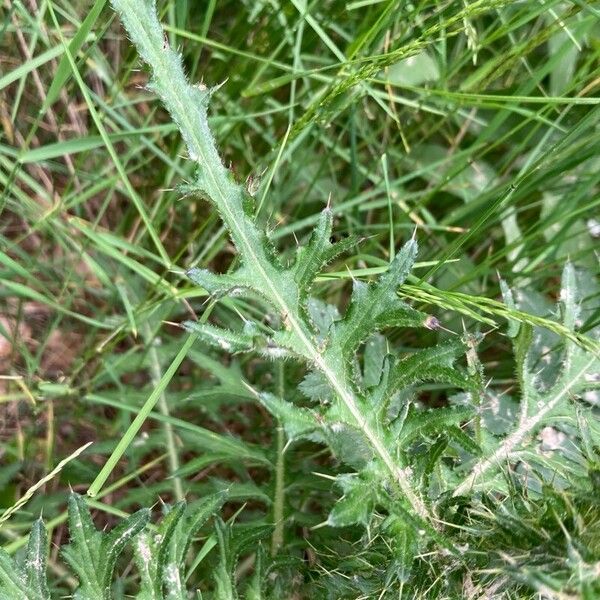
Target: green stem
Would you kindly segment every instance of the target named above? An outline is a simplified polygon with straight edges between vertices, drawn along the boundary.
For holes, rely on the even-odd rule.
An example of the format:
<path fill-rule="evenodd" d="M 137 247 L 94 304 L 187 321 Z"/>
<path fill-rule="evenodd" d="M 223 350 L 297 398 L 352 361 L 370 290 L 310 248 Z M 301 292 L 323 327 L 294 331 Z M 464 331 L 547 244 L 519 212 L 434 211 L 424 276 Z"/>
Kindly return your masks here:
<path fill-rule="evenodd" d="M 276 555 L 284 540 L 284 509 L 285 487 L 285 459 L 284 455 L 285 443 L 285 437 L 283 425 L 279 424 L 276 431 L 276 446 L 277 456 L 275 474 L 275 489 L 273 507 L 273 518 L 274 528 L 272 536 L 271 552 L 272 556 Z M 278 393 L 281 398 L 284 398 L 285 391 L 284 372 L 284 365 L 280 362 L 278 372 Z"/>
<path fill-rule="evenodd" d="M 172 424 L 168 421 L 164 421 L 163 427 L 167 449 L 169 469 L 174 485 L 174 494 L 177 501 L 182 501 L 185 497 L 181 477 L 173 475 L 179 471 L 179 459 L 174 430 Z M 147 321 L 143 327 L 145 342 L 149 348 L 150 368 L 150 374 L 152 383 L 154 388 L 158 388 L 162 375 L 162 369 L 156 348 L 154 344 L 154 336 Z M 158 405 L 159 410 L 162 415 L 168 418 L 170 414 L 164 390 L 159 396 Z"/>

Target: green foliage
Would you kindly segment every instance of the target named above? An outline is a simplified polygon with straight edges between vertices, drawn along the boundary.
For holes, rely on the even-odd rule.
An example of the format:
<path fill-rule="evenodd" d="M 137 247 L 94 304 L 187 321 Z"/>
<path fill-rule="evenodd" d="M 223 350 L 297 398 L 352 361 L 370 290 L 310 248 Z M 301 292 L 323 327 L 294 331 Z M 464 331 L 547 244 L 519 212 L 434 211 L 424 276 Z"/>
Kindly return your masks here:
<path fill-rule="evenodd" d="M 63 556 L 77 575 L 80 583 L 74 597 L 83 600 L 109 600 L 112 596 L 111 590 L 114 570 L 119 556 L 135 536 L 140 533 L 149 521 L 151 512 L 147 509 L 143 509 L 125 519 L 107 534 L 96 530 L 86 503 L 82 497 L 72 494 L 69 501 L 70 544 L 63 549 Z"/>
<path fill-rule="evenodd" d="M 22 563 L 11 558 L 4 550 L 0 549 L 0 591 L 6 600 L 49 600 L 50 596 L 46 579 L 47 547 L 47 535 L 42 520 L 38 519 L 34 524 L 29 535 L 29 539 L 24 559 Z"/>
<path fill-rule="evenodd" d="M 114 0 L 126 33 L 105 0 L 64 3 L 7 2 L 0 37 L 4 69 L 0 78 L 0 425 L 2 437 L 1 507 L 0 597 L 37 598 L 252 598 L 594 598 L 598 596 L 600 460 L 597 261 L 599 157 L 598 114 L 598 10 L 587 2 L 487 0 L 440 3 L 361 0 L 318 2 Z M 63 511 L 67 484 L 98 499 Z M 165 500 L 155 526 L 139 508 L 159 499 Z M 112 523 L 101 532 L 92 525 L 87 506 Z M 128 35 L 151 68 L 150 85 L 129 42 Z M 559 307 L 552 298 L 565 263 Z M 213 530 L 205 522 L 226 500 Z M 153 100 L 160 97 L 172 121 Z"/>
<path fill-rule="evenodd" d="M 85 499 L 74 493 L 69 497 L 68 514 L 70 543 L 61 550 L 65 561 L 77 576 L 79 584 L 72 598 L 90 600 L 111 600 L 115 597 L 114 574 L 118 559 L 127 547 L 132 548 L 140 579 L 139 591 L 136 596 L 139 600 L 185 600 L 190 597 L 186 580 L 189 550 L 193 540 L 201 527 L 218 512 L 228 495 L 224 492 L 201 499 L 187 506 L 183 501 L 172 507 L 165 507 L 165 515 L 156 528 L 150 525 L 150 510 L 143 509 L 123 519 L 107 534 L 95 528 Z M 46 579 L 48 552 L 47 534 L 42 520 L 38 519 L 31 531 L 23 562 L 16 561 L 0 548 L 0 593 L 3 600 L 51 600 Z M 218 531 L 225 527 L 219 524 Z"/>

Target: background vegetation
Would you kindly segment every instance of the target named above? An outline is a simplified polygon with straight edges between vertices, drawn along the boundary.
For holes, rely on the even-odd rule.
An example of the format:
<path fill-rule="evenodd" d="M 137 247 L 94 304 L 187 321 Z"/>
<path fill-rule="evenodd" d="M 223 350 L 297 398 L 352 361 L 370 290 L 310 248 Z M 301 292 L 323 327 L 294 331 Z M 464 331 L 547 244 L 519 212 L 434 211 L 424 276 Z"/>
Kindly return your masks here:
<path fill-rule="evenodd" d="M 1 506 L 10 511 L 0 529 L 3 547 L 11 556 L 23 551 L 33 523 L 42 511 L 50 542 L 49 571 L 55 598 L 71 594 L 77 583 L 58 550 L 69 539 L 66 523 L 69 488 L 84 495 L 120 442 L 125 455 L 104 471 L 109 478 L 88 503 L 99 530 L 150 506 L 156 523 L 163 503 L 212 497 L 219 517 L 198 528 L 189 585 L 210 598 L 263 593 L 270 598 L 499 597 L 597 598 L 600 560 L 598 391 L 585 390 L 586 418 L 536 432 L 532 443 L 541 452 L 561 454 L 560 469 L 551 461 L 524 486 L 507 467 L 504 489 L 454 514 L 447 536 L 454 552 L 436 543 L 398 554 L 389 531 L 357 525 L 334 527 L 329 514 L 344 491 L 331 481 L 349 470 L 342 457 L 310 439 L 287 444 L 287 435 L 245 384 L 306 405 L 298 387 L 306 371 L 294 362 L 273 363 L 249 353 L 231 356 L 190 340 L 177 324 L 204 317 L 219 325 L 265 319 L 264 305 L 240 297 L 214 301 L 184 275 L 193 266 L 223 273 L 236 266 L 238 256 L 216 211 L 208 203 L 177 188 L 195 177 L 181 136 L 154 94 L 144 88 L 149 77 L 107 1 L 7 0 L 0 9 L 0 364 Z M 184 1 L 158 3 L 169 46 L 180 50 L 191 82 L 220 87 L 212 95 L 209 121 L 224 163 L 256 198 L 257 217 L 284 258 L 306 244 L 324 206 L 332 206 L 334 240 L 357 236 L 352 251 L 325 267 L 311 293 L 343 309 L 349 302 L 353 278 L 367 279 L 385 270 L 401 245 L 415 235 L 420 249 L 415 270 L 399 294 L 413 306 L 436 317 L 444 329 L 390 329 L 387 343 L 400 354 L 455 338 L 452 333 L 482 333 L 475 358 L 458 360 L 480 380 L 481 396 L 498 408 L 490 426 L 503 434 L 517 418 L 520 380 L 506 317 L 533 324 L 538 369 L 556 375 L 568 337 L 598 357 L 598 269 L 600 145 L 598 111 L 600 10 L 594 2 L 485 0 L 469 1 Z M 582 299 L 576 334 L 563 327 L 555 310 L 566 260 L 571 260 Z M 461 402 L 447 385 L 425 382 L 414 391 L 420 409 L 433 410 Z M 126 548 L 109 597 L 124 598 L 138 590 L 138 575 Z M 444 423 L 419 439 L 429 455 L 445 452 Z M 149 398 L 157 402 L 136 436 L 128 428 Z M 500 277 L 515 290 L 515 306 L 502 304 Z"/>

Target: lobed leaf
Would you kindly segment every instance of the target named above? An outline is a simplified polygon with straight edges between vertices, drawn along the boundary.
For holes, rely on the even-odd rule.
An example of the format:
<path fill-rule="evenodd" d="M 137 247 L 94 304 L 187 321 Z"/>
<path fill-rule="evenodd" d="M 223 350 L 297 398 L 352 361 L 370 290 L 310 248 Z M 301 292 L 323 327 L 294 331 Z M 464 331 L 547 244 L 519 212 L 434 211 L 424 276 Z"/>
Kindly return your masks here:
<path fill-rule="evenodd" d="M 406 505 L 407 517 L 413 524 L 432 519 L 419 491 L 415 489 L 409 473 L 402 466 L 385 426 L 388 420 L 381 409 L 404 381 L 392 367 L 392 360 L 367 352 L 361 375 L 357 353 L 361 344 L 382 329 L 393 326 L 433 328 L 434 319 L 410 307 L 399 299 L 397 291 L 412 268 L 417 252 L 417 242 L 410 240 L 393 259 L 387 271 L 374 283 L 355 282 L 349 308 L 341 320 L 336 309 L 310 297 L 310 290 L 317 275 L 327 263 L 354 244 L 353 237 L 337 243 L 331 243 L 333 216 L 329 206 L 322 212 L 307 244 L 299 248 L 292 268 L 282 268 L 284 261 L 271 244 L 264 230 L 257 225 L 255 211 L 248 208 L 247 195 L 224 166 L 217 151 L 207 118 L 207 106 L 211 91 L 204 86 L 191 86 L 185 76 L 181 59 L 162 38 L 154 3 L 149 1 L 113 0 L 133 41 L 152 70 L 151 88 L 158 94 L 179 127 L 191 158 L 199 166 L 196 180 L 190 187 L 211 201 L 228 230 L 238 252 L 242 267 L 234 273 L 220 276 L 201 269 L 191 271 L 190 276 L 212 295 L 235 294 L 248 289 L 257 291 L 269 302 L 281 327 L 268 336 L 261 334 L 265 326 L 257 320 L 249 322 L 241 332 L 202 323 L 186 323 L 185 327 L 194 332 L 207 344 L 231 353 L 255 350 L 267 358 L 294 358 L 302 362 L 309 373 L 301 385 L 302 392 L 322 403 L 313 414 L 268 395 L 259 395 L 259 399 L 282 423 L 292 438 L 307 437 L 326 442 L 338 458 L 361 469 L 373 463 L 381 470 Z M 421 372 L 418 377 L 465 383 L 450 367 L 431 366 L 428 372 Z M 218 594 L 228 597 L 232 593 L 231 568 L 220 565 L 218 578 Z M 419 378 L 405 377 L 411 384 Z M 381 377 L 376 372 L 378 363 L 382 371 Z M 381 410 L 371 411 L 375 402 Z"/>
<path fill-rule="evenodd" d="M 600 357 L 585 350 L 570 339 L 565 339 L 562 363 L 552 382 L 541 378 L 538 372 L 531 367 L 536 364 L 537 347 L 534 342 L 531 327 L 523 324 L 514 342 L 518 377 L 521 390 L 520 414 L 517 425 L 511 432 L 495 444 L 489 446 L 486 453 L 473 465 L 469 465 L 469 474 L 454 491 L 454 496 L 463 495 L 475 488 L 492 488 L 496 485 L 496 476 L 503 462 L 515 460 L 535 444 L 534 436 L 544 428 L 567 422 L 577 423 L 577 400 L 585 401 L 589 392 L 596 386 L 600 371 Z M 570 331 L 575 331 L 580 313 L 580 303 L 574 268 L 568 263 L 563 271 L 560 301 L 563 323 Z M 556 466 L 560 472 L 565 468 Z"/>
<path fill-rule="evenodd" d="M 422 326 L 428 316 L 412 309 L 399 299 L 396 293 L 399 286 L 404 282 L 414 263 L 417 252 L 417 244 L 415 240 L 407 242 L 393 260 L 387 272 L 383 274 L 376 284 L 368 284 L 355 280 L 349 308 L 344 318 L 333 325 L 331 344 L 337 348 L 341 348 L 344 356 L 349 357 L 368 336 L 380 329 L 397 323 L 400 326 Z"/>

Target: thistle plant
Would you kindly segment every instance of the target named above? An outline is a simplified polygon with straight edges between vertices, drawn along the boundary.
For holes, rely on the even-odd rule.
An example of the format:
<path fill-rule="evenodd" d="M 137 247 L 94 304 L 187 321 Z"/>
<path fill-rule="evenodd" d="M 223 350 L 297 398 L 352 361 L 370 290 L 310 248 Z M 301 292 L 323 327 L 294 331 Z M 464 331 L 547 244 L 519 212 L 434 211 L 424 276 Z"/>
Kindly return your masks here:
<path fill-rule="evenodd" d="M 226 497 L 225 493 L 208 496 L 187 506 L 184 500 L 173 506 L 164 506 L 164 516 L 155 528 L 150 523 L 150 509 L 143 509 L 123 519 L 109 532 L 98 531 L 93 523 L 90 511 L 85 499 L 73 492 L 68 501 L 68 515 L 70 542 L 62 550 L 63 559 L 77 576 L 78 585 L 72 598 L 83 600 L 113 600 L 115 596 L 113 586 L 117 561 L 128 546 L 132 548 L 140 582 L 136 600 L 186 600 L 190 593 L 186 582 L 189 550 L 195 535 L 206 522 L 218 512 Z M 48 544 L 46 529 L 41 518 L 34 523 L 24 556 L 16 561 L 0 548 L 0 593 L 3 600 L 51 600 L 47 578 Z M 219 526 L 219 532 L 228 530 L 224 524 Z"/>
<path fill-rule="evenodd" d="M 196 179 L 184 187 L 186 193 L 199 195 L 211 202 L 226 226 L 238 253 L 241 265 L 232 273 L 216 274 L 203 269 L 192 269 L 187 275 L 213 297 L 244 294 L 262 299 L 277 316 L 280 326 L 266 331 L 262 323 L 246 322 L 242 331 L 217 327 L 208 323 L 188 322 L 184 325 L 206 343 L 230 353 L 254 351 L 273 359 L 292 358 L 303 362 L 309 371 L 302 388 L 315 399 L 315 389 L 325 390 L 319 407 L 310 413 L 282 404 L 282 400 L 258 393 L 258 398 L 282 421 L 290 436 L 313 435 L 327 441 L 340 458 L 365 469 L 367 480 L 389 490 L 389 501 L 423 524 L 433 528 L 434 517 L 424 498 L 413 483 L 409 466 L 402 457 L 402 436 L 392 428 L 386 415 L 391 399 L 400 388 L 426 377 L 463 385 L 466 379 L 451 369 L 452 360 L 459 352 L 454 344 L 421 357 L 413 356 L 407 364 L 386 358 L 381 377 L 377 378 L 373 366 L 367 366 L 368 376 L 358 374 L 355 368 L 357 352 L 363 343 L 379 331 L 389 327 L 433 327 L 436 323 L 431 317 L 412 308 L 399 299 L 397 290 L 411 270 L 417 253 L 417 242 L 411 239 L 392 260 L 386 273 L 373 283 L 355 281 L 349 308 L 342 319 L 334 307 L 324 305 L 311 297 L 311 289 L 316 277 L 328 262 L 354 245 L 353 239 L 330 243 L 333 217 L 329 206 L 323 210 L 307 245 L 299 249 L 292 266 L 288 267 L 272 245 L 265 230 L 258 225 L 251 195 L 231 175 L 221 161 L 207 119 L 208 104 L 213 91 L 203 84 L 192 85 L 187 81 L 180 56 L 169 46 L 158 20 L 154 3 L 115 0 L 113 4 L 144 61 L 151 67 L 152 75 L 148 88 L 158 95 L 177 124 L 186 143 L 190 159 L 198 164 Z M 355 446 L 349 461 L 344 449 Z M 414 368 L 422 359 L 425 363 L 424 370 Z"/>
<path fill-rule="evenodd" d="M 438 328 L 438 320 L 401 302 L 396 292 L 411 271 L 417 252 L 417 241 L 411 238 L 391 261 L 386 272 L 373 282 L 354 281 L 349 306 L 342 316 L 337 308 L 313 297 L 312 288 L 317 275 L 332 259 L 355 246 L 353 238 L 331 243 L 333 217 L 329 205 L 322 212 L 307 244 L 298 249 L 291 267 L 283 254 L 277 252 L 258 220 L 252 195 L 232 177 L 220 158 L 207 118 L 208 103 L 215 90 L 186 80 L 180 55 L 170 48 L 159 22 L 154 1 L 112 0 L 143 60 L 150 66 L 152 74 L 148 88 L 159 96 L 180 130 L 196 170 L 195 179 L 184 187 L 184 193 L 200 195 L 211 203 L 226 226 L 239 256 L 239 267 L 225 275 L 192 268 L 187 275 L 213 298 L 242 295 L 259 300 L 276 316 L 268 322 L 246 320 L 242 328 L 216 326 L 209 323 L 189 322 L 183 324 L 206 344 L 228 353 L 254 352 L 273 360 L 292 359 L 305 365 L 307 373 L 299 388 L 312 403 L 308 408 L 299 407 L 273 394 L 255 390 L 256 397 L 283 425 L 290 440 L 306 438 L 327 444 L 338 458 L 355 470 L 336 477 L 343 496 L 329 515 L 329 525 L 370 524 L 377 507 L 388 515 L 384 526 L 415 538 L 415 532 L 448 544 L 440 535 L 434 500 L 448 489 L 452 496 L 468 495 L 481 488 L 493 488 L 499 472 L 530 447 L 540 429 L 562 419 L 576 419 L 575 397 L 597 384 L 598 357 L 567 340 L 561 372 L 549 388 L 541 389 L 531 365 L 531 327 L 511 325 L 522 397 L 518 426 L 500 440 L 486 430 L 482 415 L 487 395 L 477 355 L 477 336 L 460 337 L 400 358 L 391 354 L 381 332 L 391 327 Z M 452 406 L 426 411 L 407 399 L 407 392 L 424 380 L 444 384 L 448 390 L 462 390 L 467 400 L 461 407 Z M 446 452 L 442 446 L 430 457 L 417 462 L 412 451 L 417 441 L 432 440 L 443 432 L 453 457 L 460 448 L 460 460 L 448 477 L 433 474 Z M 567 266 L 563 279 L 563 324 L 569 331 L 576 329 L 577 311 L 573 267 Z M 455 366 L 456 360 L 466 352 L 468 369 Z"/>
<path fill-rule="evenodd" d="M 363 241 L 353 236 L 333 242 L 335 195 L 313 220 L 314 227 L 293 252 L 278 249 L 260 214 L 264 198 L 255 206 L 256 180 L 241 185 L 220 156 L 208 119 L 209 103 L 219 88 L 188 81 L 181 58 L 160 25 L 155 0 L 110 0 L 151 75 L 148 87 L 163 103 L 180 132 L 195 174 L 180 190 L 182 195 L 204 198 L 224 224 L 237 254 L 227 273 L 171 264 L 158 235 L 152 235 L 164 266 L 183 266 L 187 276 L 213 304 L 251 307 L 234 321 L 201 319 L 180 324 L 191 333 L 162 379 L 158 344 L 151 350 L 153 391 L 143 407 L 106 396 L 107 405 L 138 413 L 88 493 L 93 499 L 126 451 L 149 452 L 144 438 L 130 443 L 150 415 L 166 423 L 170 481 L 163 477 L 155 489 L 181 499 L 187 490 L 199 500 L 161 505 L 160 517 L 152 520 L 149 508 L 121 516 L 114 527 L 98 531 L 89 512 L 95 501 L 71 495 L 68 502 L 69 541 L 57 556 L 49 554 L 49 537 L 41 518 L 34 522 L 26 548 L 14 557 L 0 549 L 0 600 L 47 600 L 70 591 L 78 599 L 188 600 L 199 596 L 224 600 L 297 597 L 360 598 L 549 597 L 598 597 L 600 514 L 596 497 L 600 486 L 600 349 L 596 307 L 584 306 L 576 269 L 569 261 L 564 268 L 557 308 L 530 315 L 532 290 L 500 283 L 504 304 L 488 298 L 441 292 L 428 283 L 406 286 L 418 253 L 416 230 L 397 253 L 392 234 L 390 260 L 383 273 L 368 280 L 352 278 L 352 290 L 345 310 L 320 298 L 315 283 L 331 262 L 355 250 Z M 476 17 L 493 9 L 508 32 L 531 19 L 534 32 L 544 8 L 526 8 L 526 3 L 482 0 L 460 8 L 407 5 L 401 9 L 423 29 L 421 36 L 379 56 L 369 40 L 404 19 L 389 1 L 357 37 L 339 72 L 290 128 L 290 137 L 358 97 L 347 93 L 353 85 L 364 91 L 394 62 L 417 53 L 434 65 L 428 47 L 443 37 L 452 53 L 452 38 L 465 30 L 465 47 L 480 60 L 494 47 Z M 182 385 L 172 397 L 167 386 L 189 350 L 189 361 L 222 382 L 209 416 L 214 419 L 226 401 L 256 402 L 274 416 L 278 459 L 271 460 L 269 450 L 201 428 L 188 417 L 172 417 L 192 386 Z M 492 316 L 509 319 L 507 334 L 514 352 L 514 377 L 495 379 L 480 350 L 486 337 L 478 331 L 453 335 L 432 316 L 400 298 L 411 296 L 425 302 L 441 298 L 473 317 L 473 305 Z M 501 70 L 493 60 L 459 92 L 435 90 L 410 84 L 408 90 L 449 108 L 450 114 L 468 118 L 459 138 L 485 123 L 484 117 L 455 110 L 460 102 L 488 108 L 505 103 L 507 115 L 530 96 L 526 86 L 513 97 L 480 94 L 475 84 Z M 509 192 L 521 201 L 532 193 L 525 174 L 540 178 L 571 165 L 570 146 L 557 144 L 550 166 L 536 162 L 541 140 Z M 398 351 L 392 339 L 399 327 L 424 331 L 438 342 L 430 347 Z M 224 462 L 241 470 L 226 483 L 185 477 Z M 481 219 L 504 207 L 494 195 L 499 192 L 486 178 L 468 207 L 496 203 Z M 146 301 L 133 310 L 124 285 L 121 293 L 132 334 L 137 334 L 137 311 L 147 310 Z M 526 107 L 518 109 L 534 123 L 552 123 L 551 134 L 566 126 Z M 259 361 L 244 361 L 238 354 L 260 357 L 258 372 L 279 374 L 281 386 L 267 377 L 244 380 Z M 36 485 L 0 521 L 18 511 L 60 468 Z M 231 516 L 231 504 L 250 496 L 268 508 L 242 507 Z M 306 469 L 289 458 L 319 444 Z M 560 87 L 547 97 L 549 108 L 558 110 L 567 99 Z M 504 257 L 513 260 L 522 250 L 514 230 Z M 485 129 L 475 146 L 484 153 L 496 129 Z M 540 40 L 552 30 L 573 26 L 552 16 L 553 28 L 541 29 Z M 152 452 L 161 442 L 160 434 L 147 423 Z M 512 270 L 527 282 L 526 260 L 519 259 Z M 297 489 L 307 481 L 306 504 L 295 504 Z M 542 86 L 545 69 L 533 79 L 528 65 L 527 84 Z M 449 247 L 448 258 L 471 236 L 471 230 Z M 520 152 L 515 152 L 497 173 L 508 173 Z M 131 372 L 107 367 L 112 382 Z M 441 390 L 434 405 L 422 392 L 431 388 Z M 146 326 L 142 347 L 151 344 L 155 329 Z M 363 42 L 371 55 L 363 66 L 359 50 Z M 47 567 L 58 575 L 56 585 L 47 585 Z M 273 468 L 273 490 L 269 488 L 263 469 Z M 588 117 L 566 136 L 576 139 Z M 34 157 L 57 149 L 43 147 L 31 150 Z M 261 470 L 258 478 L 245 468 L 244 461 Z M 117 244 L 110 257 L 135 245 Z M 175 334 L 164 357 L 181 342 Z M 518 231 L 516 216 L 502 223 Z M 160 413 L 153 414 L 154 401 L 161 395 Z M 76 80 L 86 89 L 70 54 Z M 452 162 L 452 170 L 462 174 L 461 162 Z M 74 380 L 68 388 L 73 397 L 79 389 Z M 592 104 L 582 91 L 577 103 Z M 2 254 L 3 265 L 20 271 Z M 550 246 L 538 255 L 538 262 L 550 254 Z M 586 137 L 577 142 L 593 153 Z M 460 161 L 472 159 L 461 147 Z M 109 385 L 101 377 L 95 391 Z M 132 505 L 133 492 L 120 506 Z M 216 483 L 220 493 L 205 494 Z M 193 401 L 208 404 L 200 393 Z M 365 2 L 347 4 L 354 11 Z"/>

